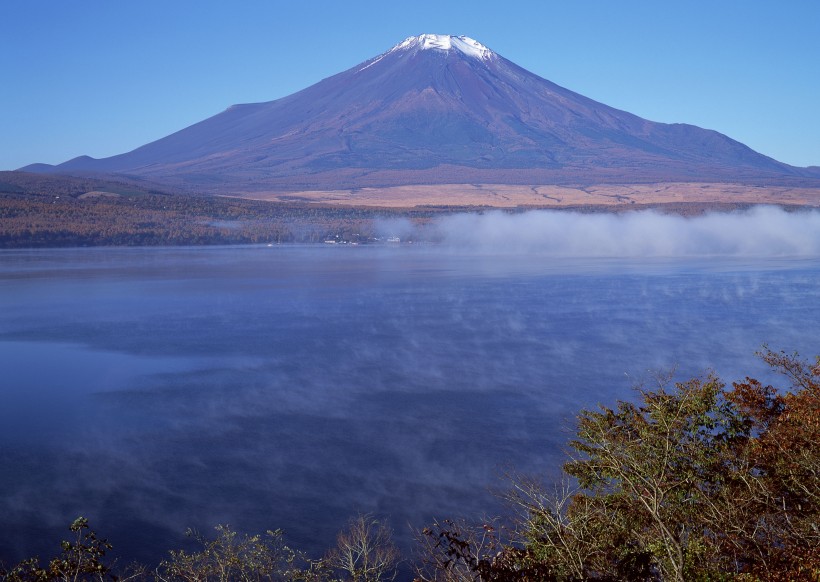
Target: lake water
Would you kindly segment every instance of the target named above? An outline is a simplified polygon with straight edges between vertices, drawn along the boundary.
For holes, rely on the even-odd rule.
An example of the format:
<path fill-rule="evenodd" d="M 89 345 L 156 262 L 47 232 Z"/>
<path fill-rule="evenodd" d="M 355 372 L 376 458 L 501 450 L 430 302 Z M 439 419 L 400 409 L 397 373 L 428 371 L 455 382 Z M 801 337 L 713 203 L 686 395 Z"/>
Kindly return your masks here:
<path fill-rule="evenodd" d="M 422 527 L 432 518 L 500 511 L 491 491 L 505 487 L 501 474 L 510 469 L 555 478 L 577 410 L 630 397 L 633 384 L 675 367 L 681 380 L 713 368 L 728 381 L 766 372 L 752 354 L 763 345 L 814 356 L 820 325 L 820 258 L 605 259 L 471 253 L 428 247 L 334 247 L 328 246 L 4 251 L 0 255 L 0 555 L 8 562 L 36 553 L 54 555 L 71 519 L 82 514 L 115 545 L 115 554 L 152 563 L 181 543 L 187 526 L 205 531 L 221 522 L 252 533 L 282 527 L 293 544 L 319 554 L 349 517 L 363 511 L 389 518 L 403 545 L 409 542 L 408 526 Z"/>

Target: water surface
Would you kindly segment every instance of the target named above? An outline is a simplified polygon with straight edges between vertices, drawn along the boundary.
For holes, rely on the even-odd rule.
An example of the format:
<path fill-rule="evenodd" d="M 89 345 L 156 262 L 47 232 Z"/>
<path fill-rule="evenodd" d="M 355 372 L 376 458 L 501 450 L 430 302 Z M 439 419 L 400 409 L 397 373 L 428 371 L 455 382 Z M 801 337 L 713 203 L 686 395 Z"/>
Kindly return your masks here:
<path fill-rule="evenodd" d="M 499 511 L 490 489 L 504 488 L 499 475 L 509 468 L 555 478 L 576 411 L 630 396 L 632 385 L 676 366 L 679 379 L 713 369 L 728 380 L 765 373 L 752 354 L 763 345 L 814 355 L 820 326 L 820 260 L 814 258 L 606 259 L 472 253 L 406 246 L 380 247 L 263 247 L 3 251 L 0 255 L 0 398 L 0 554 L 9 562 L 34 553 L 54 554 L 68 522 L 85 514 L 122 556 L 153 562 L 178 545 L 187 526 L 204 530 L 222 522 L 252 533 L 282 526 L 294 544 L 320 554 L 349 516 L 361 511 L 388 517 L 405 544 L 409 525 L 421 527 L 431 518 Z"/>

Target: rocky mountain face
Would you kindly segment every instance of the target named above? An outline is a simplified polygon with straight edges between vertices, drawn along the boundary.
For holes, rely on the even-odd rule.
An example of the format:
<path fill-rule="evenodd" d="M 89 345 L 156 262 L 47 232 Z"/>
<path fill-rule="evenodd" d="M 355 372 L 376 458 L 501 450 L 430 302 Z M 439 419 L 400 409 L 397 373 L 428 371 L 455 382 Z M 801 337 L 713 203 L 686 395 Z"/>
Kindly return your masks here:
<path fill-rule="evenodd" d="M 654 123 L 589 99 L 526 71 L 471 38 L 427 34 L 411 37 L 378 56 L 294 94 L 271 102 L 235 105 L 220 114 L 127 153 L 103 159 L 77 158 L 56 166 L 34 165 L 23 169 L 42 172 L 122 174 L 204 191 L 288 191 L 424 184 L 490 183 L 501 184 L 593 184 L 683 181 L 712 182 L 737 181 L 766 184 L 785 183 L 820 178 L 812 169 L 796 168 L 771 159 L 722 134 L 690 125 Z"/>

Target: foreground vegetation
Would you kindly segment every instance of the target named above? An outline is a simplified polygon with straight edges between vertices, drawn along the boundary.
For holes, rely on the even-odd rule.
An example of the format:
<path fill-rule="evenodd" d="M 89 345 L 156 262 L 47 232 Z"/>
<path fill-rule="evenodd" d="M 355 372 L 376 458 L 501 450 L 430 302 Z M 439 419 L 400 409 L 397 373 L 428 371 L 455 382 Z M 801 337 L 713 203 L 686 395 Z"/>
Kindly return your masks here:
<path fill-rule="evenodd" d="M 576 456 L 563 466 L 570 480 L 565 488 L 551 492 L 526 479 L 517 479 L 508 498 L 520 515 L 509 542 L 487 541 L 487 536 L 448 521 L 426 530 L 439 554 L 432 571 L 451 570 L 454 562 L 482 580 L 820 580 L 820 357 L 813 366 L 795 357 L 766 350 L 760 357 L 790 381 L 787 390 L 779 390 L 748 378 L 727 388 L 715 377 L 640 391 L 638 402 L 619 402 L 616 407 L 581 412 L 572 444 Z"/>
<path fill-rule="evenodd" d="M 418 581 L 561 581 L 820 580 L 820 356 L 813 365 L 795 356 L 764 350 L 761 358 L 789 381 L 787 386 L 779 389 L 750 378 L 727 387 L 716 377 L 638 388 L 636 401 L 580 412 L 571 446 L 575 454 L 564 466 L 567 483 L 552 490 L 528 478 L 513 477 L 507 498 L 515 516 L 504 520 L 484 520 L 476 524 L 460 521 L 440 521 L 418 532 L 418 553 L 413 568 Z M 339 535 L 336 546 L 321 559 L 311 559 L 286 545 L 279 530 L 256 536 L 241 535 L 222 525 L 213 539 L 192 534 L 199 542 L 198 552 L 173 551 L 153 570 L 137 567 L 119 574 L 105 558 L 112 545 L 98 538 L 83 518 L 72 524 L 73 541 L 62 543 L 62 553 L 42 566 L 35 557 L 0 573 L 0 579 L 12 581 L 151 579 L 161 581 L 248 580 L 371 581 L 394 579 L 400 558 L 386 526 L 370 516 L 359 516 Z"/>

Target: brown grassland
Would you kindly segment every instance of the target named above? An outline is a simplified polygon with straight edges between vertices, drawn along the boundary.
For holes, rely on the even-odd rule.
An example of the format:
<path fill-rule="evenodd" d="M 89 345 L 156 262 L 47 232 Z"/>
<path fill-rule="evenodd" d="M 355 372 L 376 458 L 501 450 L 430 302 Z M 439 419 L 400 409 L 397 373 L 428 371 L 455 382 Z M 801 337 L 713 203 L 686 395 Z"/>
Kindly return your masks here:
<path fill-rule="evenodd" d="M 639 184 L 580 186 L 566 186 L 552 185 L 530 186 L 490 184 L 446 184 L 336 190 L 292 192 L 242 193 L 242 197 L 260 200 L 284 202 L 296 201 L 351 206 L 403 208 L 446 205 L 509 208 L 527 207 L 548 208 L 560 208 L 582 206 L 658 205 L 687 203 L 692 204 L 763 204 L 820 206 L 820 189 L 803 187 L 760 186 L 726 183 L 665 183 L 661 184 Z"/>

